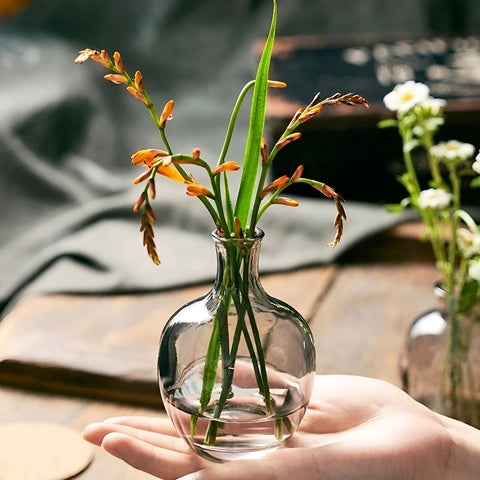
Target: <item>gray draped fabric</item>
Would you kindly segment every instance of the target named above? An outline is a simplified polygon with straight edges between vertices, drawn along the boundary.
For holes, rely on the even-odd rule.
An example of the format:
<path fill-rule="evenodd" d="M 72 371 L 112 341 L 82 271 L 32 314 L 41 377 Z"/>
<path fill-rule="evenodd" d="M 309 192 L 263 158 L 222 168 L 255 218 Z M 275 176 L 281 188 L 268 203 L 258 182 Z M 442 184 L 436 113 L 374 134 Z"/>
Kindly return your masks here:
<path fill-rule="evenodd" d="M 268 0 L 192 1 L 188 0 L 139 0 L 132 2 L 113 0 L 34 0 L 21 13 L 0 20 L 0 309 L 4 310 L 22 295 L 40 292 L 111 293 L 159 290 L 211 279 L 214 271 L 213 247 L 209 235 L 214 226 L 198 200 L 186 197 L 181 186 L 166 182 L 158 187 L 157 215 L 159 219 L 156 235 L 162 266 L 154 267 L 141 245 L 138 220 L 131 208 L 140 190 L 130 184 L 135 173 L 129 163 L 130 154 L 140 148 L 161 146 L 146 112 L 136 100 L 102 79 L 104 71 L 94 63 L 78 66 L 73 63 L 77 51 L 86 47 L 121 51 L 128 70 L 142 69 L 146 85 L 159 106 L 172 97 L 177 101 L 174 121 L 169 124 L 169 134 L 175 149 L 188 152 L 194 147 L 202 148 L 203 157 L 214 160 L 222 144 L 226 122 L 237 93 L 254 72 L 255 60 L 251 45 L 267 31 L 271 6 Z M 343 242 L 335 251 L 325 246 L 333 237 L 334 204 L 326 200 L 303 198 L 299 208 L 274 207 L 261 224 L 266 233 L 261 264 L 263 271 L 275 271 L 328 262 L 360 240 L 401 220 L 386 213 L 381 205 L 346 203 L 348 219 Z M 400 8 L 397 2 L 369 1 L 280 1 L 279 35 L 306 33 L 313 34 L 404 31 L 419 32 L 434 29 L 469 29 L 477 20 L 473 14 L 455 20 L 430 14 L 430 2 L 406 0 Z M 246 113 L 242 113 L 229 157 L 240 161 L 244 142 Z"/>

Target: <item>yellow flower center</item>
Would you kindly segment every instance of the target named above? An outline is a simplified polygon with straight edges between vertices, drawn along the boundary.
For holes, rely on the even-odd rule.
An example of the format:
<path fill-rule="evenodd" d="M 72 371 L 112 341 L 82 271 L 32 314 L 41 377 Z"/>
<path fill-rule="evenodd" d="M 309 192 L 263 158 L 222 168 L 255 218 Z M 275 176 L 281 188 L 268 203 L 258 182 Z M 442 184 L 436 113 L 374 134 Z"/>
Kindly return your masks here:
<path fill-rule="evenodd" d="M 413 93 L 411 92 L 406 92 L 402 94 L 401 97 L 402 102 L 406 102 L 412 99 L 413 97 Z"/>

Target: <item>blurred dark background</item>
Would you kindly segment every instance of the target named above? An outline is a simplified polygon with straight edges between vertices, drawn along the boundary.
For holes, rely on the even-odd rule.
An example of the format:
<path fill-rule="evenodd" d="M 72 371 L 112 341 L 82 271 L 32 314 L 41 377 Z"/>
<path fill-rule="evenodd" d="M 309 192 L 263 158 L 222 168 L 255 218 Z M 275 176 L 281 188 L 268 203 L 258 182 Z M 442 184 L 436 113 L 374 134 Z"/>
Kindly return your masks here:
<path fill-rule="evenodd" d="M 86 47 L 120 51 L 129 69 L 141 69 L 158 102 L 174 97 L 177 101 L 176 127 L 171 127 L 174 138 L 190 136 L 191 144 L 207 143 L 207 150 L 216 148 L 223 135 L 221 127 L 225 122 L 236 93 L 252 75 L 255 65 L 251 47 L 256 40 L 264 36 L 271 8 L 271 0 L 208 0 L 197 2 L 186 0 L 137 0 L 130 2 L 111 0 L 31 0 L 15 14 L 3 18 L 0 22 L 0 29 L 34 39 L 44 35 L 70 43 L 73 57 L 76 50 Z M 394 34 L 400 37 L 438 34 L 466 36 L 480 31 L 480 10 L 476 0 L 405 0 L 401 2 L 378 0 L 295 0 L 279 0 L 278 36 L 321 35 L 347 39 L 358 34 L 373 34 L 380 38 Z M 132 105 L 131 100 L 102 85 L 101 96 L 113 111 L 112 120 L 115 124 L 117 152 L 148 140 L 151 130 L 148 120 L 136 105 L 128 111 L 130 122 L 124 122 L 125 105 Z M 298 77 L 307 79 L 312 65 L 307 64 L 295 72 Z M 315 84 L 309 85 L 304 80 L 306 100 L 319 87 Z M 241 153 L 244 139 L 240 136 L 234 152 Z M 80 76 L 79 68 L 65 62 L 64 68 L 74 70 Z M 96 83 L 101 83 L 101 75 L 97 73 Z M 200 120 L 208 117 L 211 123 Z M 10 4 L 14 0 L 2 0 Z"/>
<path fill-rule="evenodd" d="M 4 17 L 0 24 L 2 31 L 29 38 L 38 45 L 43 35 L 69 44 L 73 58 L 76 50 L 87 47 L 121 52 L 128 68 L 142 70 L 147 85 L 159 104 L 171 98 L 177 99 L 176 122 L 170 128 L 170 135 L 185 151 L 199 145 L 207 155 L 216 155 L 223 138 L 224 126 L 237 91 L 252 76 L 256 59 L 251 46 L 264 36 L 271 7 L 271 0 L 209 0 L 198 2 L 175 0 L 121 2 L 113 0 L 31 0 L 15 13 Z M 301 103 L 307 102 L 319 89 L 327 96 L 338 91 L 356 91 L 374 103 L 381 103 L 381 98 L 394 84 L 407 78 L 410 74 L 404 71 L 381 84 L 375 76 L 379 64 L 355 65 L 344 61 L 345 52 L 373 52 L 375 45 L 390 42 L 438 38 L 471 40 L 468 45 L 470 68 L 480 72 L 480 11 L 477 0 L 405 0 L 401 2 L 377 0 L 295 0 L 279 0 L 278 36 L 321 36 L 321 41 L 299 46 L 288 55 L 274 59 L 273 70 L 277 77 L 289 83 L 285 96 Z M 282 152 L 276 164 L 275 174 L 290 173 L 289 166 L 294 158 L 303 157 L 309 175 L 333 185 L 348 199 L 382 203 L 399 199 L 404 193 L 393 177 L 401 170 L 400 143 L 394 131 L 376 132 L 376 122 L 387 114 L 380 109 L 371 109 L 369 117 L 344 119 L 326 118 L 305 129 L 305 141 Z M 90 91 L 98 90 L 97 107 L 102 104 L 108 123 L 94 143 L 96 151 L 102 154 L 97 164 L 122 168 L 129 166 L 118 158 L 157 137 L 143 111 L 114 89 L 101 85 L 101 74 L 91 78 Z M 439 139 L 455 138 L 477 144 L 478 106 L 471 102 L 453 108 Z M 443 97 L 470 99 L 477 97 L 480 89 L 480 73 L 454 93 L 444 92 Z M 284 113 L 276 111 L 269 121 L 271 140 L 287 122 L 290 113 L 287 108 Z M 40 139 L 48 133 L 37 123 L 23 126 L 32 142 L 39 142 L 38 148 L 47 148 Z M 416 80 L 425 81 L 425 57 L 417 54 L 410 59 L 410 64 L 418 67 L 414 74 Z M 244 124 L 240 124 L 230 155 L 241 158 L 244 139 Z M 64 128 L 66 140 L 78 126 L 61 118 L 54 128 Z M 444 65 L 452 60 L 451 42 L 448 51 L 433 61 Z M 75 68 L 69 60 L 60 67 L 71 74 Z M 312 191 L 298 188 L 294 193 L 317 195 Z M 86 156 L 92 157 L 92 149 L 84 149 Z M 88 109 L 88 102 L 76 107 Z M 40 55 L 50 55 L 46 48 Z M 15 2 L 4 0 L 6 6 Z"/>
<path fill-rule="evenodd" d="M 200 146 L 203 158 L 214 163 L 222 145 L 227 122 L 237 94 L 254 73 L 257 57 L 254 45 L 266 36 L 271 12 L 271 0 L 132 0 L 0 0 L 0 307 L 37 277 L 42 291 L 109 291 L 154 288 L 152 270 L 133 274 L 130 268 L 147 263 L 138 240 L 138 225 L 130 207 L 139 193 L 131 187 L 130 155 L 138 149 L 160 146 L 158 135 L 142 105 L 118 86 L 103 81 L 104 69 L 97 64 L 74 65 L 77 52 L 85 48 L 119 50 L 129 71 L 142 70 L 145 84 L 159 110 L 167 100 L 176 99 L 174 120 L 168 124 L 168 135 L 174 150 L 186 152 Z M 478 129 L 480 14 L 477 0 L 295 0 L 279 0 L 278 40 L 290 39 L 286 50 L 276 50 L 271 75 L 288 83 L 279 109 L 269 107 L 268 132 L 272 138 L 289 119 L 291 103 L 307 103 L 318 90 L 324 95 L 353 90 L 372 101 L 370 111 L 358 106 L 347 115 L 333 108 L 306 126 L 304 141 L 288 146 L 279 157 L 274 174 L 291 173 L 298 163 L 306 164 L 306 175 L 330 184 L 350 202 L 358 202 L 368 221 L 362 221 L 359 237 L 384 226 L 387 219 L 382 204 L 403 195 L 395 179 L 400 167 L 400 143 L 395 131 L 377 131 L 376 121 L 389 115 L 381 105 L 382 95 L 410 73 L 421 81 L 428 65 L 462 80 L 450 94 L 446 136 L 472 142 L 479 148 Z M 163 236 L 184 232 L 185 241 L 184 257 L 194 264 L 198 256 L 187 240 L 196 226 L 200 237 L 211 228 L 207 217 L 204 222 L 185 201 L 184 191 L 167 187 L 161 190 Z M 229 155 L 230 160 L 241 160 L 245 143 L 247 107 L 241 113 Z M 284 210 L 271 210 L 278 228 L 291 232 L 290 216 Z M 158 283 L 171 285 L 178 268 L 172 267 Z M 318 229 L 330 239 L 331 218 L 325 218 Z M 438 38 L 447 45 L 442 54 L 431 54 Z M 313 249 L 323 242 L 315 230 L 312 241 Z M 178 241 L 165 255 L 177 258 Z M 304 202 L 314 211 L 321 204 Z M 349 241 L 353 243 L 357 237 L 349 231 Z M 355 229 L 353 218 L 346 227 Z"/>

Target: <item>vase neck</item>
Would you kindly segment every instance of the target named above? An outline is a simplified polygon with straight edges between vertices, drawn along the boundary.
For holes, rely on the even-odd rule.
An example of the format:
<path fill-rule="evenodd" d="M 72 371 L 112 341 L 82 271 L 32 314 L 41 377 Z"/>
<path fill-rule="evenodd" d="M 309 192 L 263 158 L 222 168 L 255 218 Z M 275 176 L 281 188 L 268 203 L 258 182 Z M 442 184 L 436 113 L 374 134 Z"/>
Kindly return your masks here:
<path fill-rule="evenodd" d="M 219 289 L 226 287 L 242 288 L 250 290 L 253 287 L 262 289 L 259 278 L 259 260 L 262 238 L 263 240 L 264 232 L 258 229 L 255 237 L 239 239 L 219 237 L 218 235 L 212 234 L 216 250 L 217 264 L 217 271 L 216 275 L 215 288 Z"/>

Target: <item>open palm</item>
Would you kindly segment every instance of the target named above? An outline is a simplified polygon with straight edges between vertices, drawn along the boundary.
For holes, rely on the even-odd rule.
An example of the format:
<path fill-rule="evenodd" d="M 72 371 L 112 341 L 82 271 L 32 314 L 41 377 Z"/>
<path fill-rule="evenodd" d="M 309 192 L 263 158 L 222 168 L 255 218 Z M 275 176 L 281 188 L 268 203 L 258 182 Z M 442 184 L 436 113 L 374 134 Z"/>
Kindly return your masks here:
<path fill-rule="evenodd" d="M 278 480 L 289 479 L 304 480 L 327 479 L 332 480 L 367 479 L 445 479 L 450 446 L 443 417 L 422 406 L 398 388 L 386 382 L 364 377 L 340 375 L 317 376 L 311 402 L 298 432 L 288 441 L 287 446 L 260 460 L 242 460 L 219 464 L 213 464 L 196 456 L 176 433 L 168 419 L 144 417 L 117 417 L 87 426 L 84 432 L 84 438 L 134 467 L 166 480 L 177 479 L 189 474 L 188 480 L 245 480 L 255 478 Z"/>

